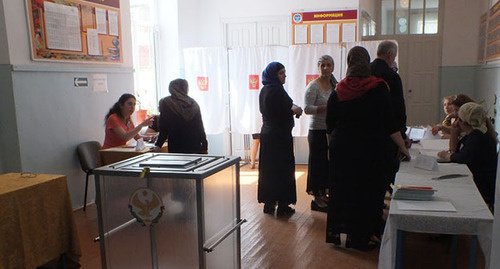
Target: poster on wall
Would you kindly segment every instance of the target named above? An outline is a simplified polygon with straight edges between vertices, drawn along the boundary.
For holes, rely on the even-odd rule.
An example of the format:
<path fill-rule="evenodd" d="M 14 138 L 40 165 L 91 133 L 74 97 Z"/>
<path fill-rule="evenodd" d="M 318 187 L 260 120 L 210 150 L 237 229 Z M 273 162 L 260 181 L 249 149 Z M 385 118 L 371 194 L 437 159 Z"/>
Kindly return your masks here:
<path fill-rule="evenodd" d="M 489 13 L 488 24 L 488 29 L 486 39 L 486 48 L 485 57 L 486 61 L 488 61 L 500 59 L 500 2 L 498 2 L 490 9 Z"/>
<path fill-rule="evenodd" d="M 346 42 L 357 42 L 358 10 L 336 10 L 334 11 L 295 12 L 292 13 L 292 25 L 293 45 L 304 44 L 339 43 Z"/>
<path fill-rule="evenodd" d="M 70 0 L 26 0 L 27 13 L 30 35 L 32 59 L 38 61 L 53 61 L 93 63 L 123 63 L 121 44 L 120 23 L 120 9 L 119 0 L 90 0 L 86 1 Z"/>

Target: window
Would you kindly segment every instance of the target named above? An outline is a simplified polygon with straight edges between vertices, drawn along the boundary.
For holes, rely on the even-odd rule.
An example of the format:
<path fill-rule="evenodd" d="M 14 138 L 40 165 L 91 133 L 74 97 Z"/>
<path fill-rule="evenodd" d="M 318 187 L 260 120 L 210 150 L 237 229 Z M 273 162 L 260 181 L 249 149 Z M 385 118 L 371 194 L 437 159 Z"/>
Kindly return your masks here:
<path fill-rule="evenodd" d="M 438 28 L 439 0 L 381 0 L 381 31 L 382 35 L 388 35 L 427 34 L 438 34 Z"/>
<path fill-rule="evenodd" d="M 137 105 L 139 109 L 147 110 L 150 112 L 156 112 L 158 104 L 157 89 L 157 82 L 156 39 L 156 33 L 157 25 L 155 15 L 156 0 L 130 0 L 131 18 L 132 43 L 133 51 L 134 83 L 134 92 L 137 99 Z"/>
<path fill-rule="evenodd" d="M 361 16 L 361 17 L 362 37 L 369 36 L 375 36 L 375 29 L 376 23 L 366 11 L 362 11 Z"/>

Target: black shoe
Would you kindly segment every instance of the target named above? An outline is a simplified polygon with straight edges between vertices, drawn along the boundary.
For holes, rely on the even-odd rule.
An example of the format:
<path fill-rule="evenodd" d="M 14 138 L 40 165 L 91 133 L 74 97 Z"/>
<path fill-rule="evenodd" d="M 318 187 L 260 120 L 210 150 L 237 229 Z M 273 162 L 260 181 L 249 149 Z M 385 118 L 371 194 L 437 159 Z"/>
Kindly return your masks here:
<path fill-rule="evenodd" d="M 345 246 L 347 248 L 351 248 L 362 251 L 370 251 L 376 248 L 379 244 L 376 243 L 372 241 L 368 238 L 365 240 L 361 240 L 360 238 L 356 239 L 352 239 L 352 236 L 348 235 L 347 236 Z"/>
<path fill-rule="evenodd" d="M 311 202 L 311 210 L 322 212 L 326 212 L 328 211 L 328 207 L 327 206 L 323 207 L 319 206 L 314 200 L 312 201 Z"/>
<path fill-rule="evenodd" d="M 287 216 L 291 215 L 295 213 L 295 209 L 294 209 L 289 206 L 278 206 L 277 212 L 277 216 Z"/>
<path fill-rule="evenodd" d="M 337 246 L 340 246 L 341 244 L 341 239 L 340 234 L 333 234 L 328 236 L 327 235 L 327 239 L 326 242 L 328 243 L 332 243 Z"/>
<path fill-rule="evenodd" d="M 265 204 L 263 210 L 264 213 L 267 214 L 274 214 L 275 209 L 275 205 L 269 204 Z"/>

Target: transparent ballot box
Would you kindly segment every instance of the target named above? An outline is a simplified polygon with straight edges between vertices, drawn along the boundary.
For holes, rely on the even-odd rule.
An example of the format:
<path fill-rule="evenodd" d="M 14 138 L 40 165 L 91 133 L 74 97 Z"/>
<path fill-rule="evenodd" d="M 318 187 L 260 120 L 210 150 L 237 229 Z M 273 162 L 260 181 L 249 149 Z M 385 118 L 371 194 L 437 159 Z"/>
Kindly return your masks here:
<path fill-rule="evenodd" d="M 240 218 L 239 157 L 228 157 L 201 155 L 161 153 L 147 153 L 130 159 L 98 168 L 94 171 L 96 176 L 96 202 L 98 211 L 99 237 L 103 268 L 240 268 L 241 263 L 240 242 L 240 225 L 246 221 Z"/>

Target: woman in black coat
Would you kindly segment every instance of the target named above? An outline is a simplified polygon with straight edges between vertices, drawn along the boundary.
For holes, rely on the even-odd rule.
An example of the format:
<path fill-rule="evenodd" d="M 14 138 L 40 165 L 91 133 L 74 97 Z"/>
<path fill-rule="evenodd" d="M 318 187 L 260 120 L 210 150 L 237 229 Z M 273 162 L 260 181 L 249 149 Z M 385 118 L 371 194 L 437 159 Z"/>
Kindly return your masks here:
<path fill-rule="evenodd" d="M 367 250 L 376 247 L 370 241 L 371 235 L 378 235 L 382 226 L 382 208 L 386 187 L 387 178 L 391 170 L 391 163 L 393 159 L 393 147 L 397 147 L 408 158 L 410 157 L 399 129 L 393 117 L 388 87 L 384 80 L 371 76 L 369 53 L 362 47 L 357 46 L 350 50 L 347 59 L 348 67 L 346 77 L 337 85 L 336 89 L 331 95 L 327 104 L 327 131 L 330 135 L 329 151 L 330 161 L 330 185 L 331 195 L 328 206 L 327 227 L 327 242 L 340 245 L 340 233 L 347 234 L 346 246 L 362 250 Z"/>
<path fill-rule="evenodd" d="M 264 86 L 261 90 L 259 97 L 259 105 L 263 120 L 263 125 L 261 129 L 260 138 L 261 144 L 259 160 L 258 199 L 258 203 L 264 203 L 264 213 L 269 214 L 274 214 L 277 203 L 278 207 L 276 213 L 280 216 L 293 214 L 295 210 L 288 205 L 296 203 L 295 165 L 293 149 L 293 140 L 291 132 L 294 125 L 294 115 L 298 118 L 302 113 L 302 109 L 295 105 L 284 89 L 283 84 L 285 83 L 286 73 L 284 66 L 280 63 L 276 62 L 271 62 L 262 73 L 262 82 Z"/>
<path fill-rule="evenodd" d="M 161 148 L 164 142 L 168 140 L 168 152 L 175 153 L 191 153 L 206 154 L 208 145 L 199 106 L 195 100 L 188 96 L 188 82 L 183 79 L 177 79 L 170 82 L 169 87 L 170 96 L 161 99 L 159 103 L 160 114 L 159 125 L 159 136 L 155 147 L 157 151 Z"/>

